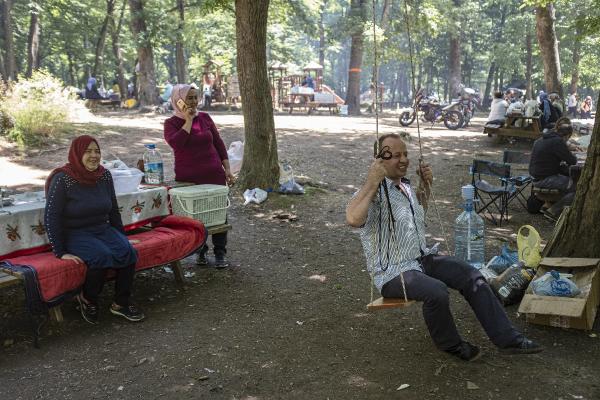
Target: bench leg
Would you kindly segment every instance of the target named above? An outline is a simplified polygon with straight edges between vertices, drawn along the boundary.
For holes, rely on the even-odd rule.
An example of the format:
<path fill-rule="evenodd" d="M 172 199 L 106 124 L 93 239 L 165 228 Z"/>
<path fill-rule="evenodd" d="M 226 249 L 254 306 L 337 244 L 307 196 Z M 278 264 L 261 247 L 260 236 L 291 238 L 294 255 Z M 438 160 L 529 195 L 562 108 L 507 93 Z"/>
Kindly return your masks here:
<path fill-rule="evenodd" d="M 61 308 L 61 306 L 59 305 L 49 309 L 50 316 L 52 320 L 60 323 L 61 322 L 64 320 Z"/>
<path fill-rule="evenodd" d="M 175 261 L 170 264 L 172 270 L 174 274 L 175 279 L 178 284 L 183 285 L 185 281 L 184 282 L 184 277 L 183 272 L 180 261 Z"/>

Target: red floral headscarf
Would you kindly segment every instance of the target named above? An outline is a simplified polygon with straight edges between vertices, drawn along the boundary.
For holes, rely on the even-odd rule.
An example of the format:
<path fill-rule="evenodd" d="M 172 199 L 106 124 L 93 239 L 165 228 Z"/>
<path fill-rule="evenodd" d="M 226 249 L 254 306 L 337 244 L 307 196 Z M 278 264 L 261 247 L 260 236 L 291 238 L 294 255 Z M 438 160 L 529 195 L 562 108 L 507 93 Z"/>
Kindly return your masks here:
<path fill-rule="evenodd" d="M 50 184 L 54 176 L 59 172 L 63 172 L 81 184 L 90 186 L 95 185 L 97 181 L 105 172 L 105 168 L 101 165 L 94 171 L 88 171 L 83 164 L 82 159 L 85 152 L 91 142 L 95 142 L 99 146 L 97 140 L 91 136 L 87 135 L 83 135 L 78 137 L 77 137 L 72 141 L 68 156 L 68 163 L 61 167 L 54 169 L 47 178 L 45 185 L 45 191 L 48 192 Z"/>

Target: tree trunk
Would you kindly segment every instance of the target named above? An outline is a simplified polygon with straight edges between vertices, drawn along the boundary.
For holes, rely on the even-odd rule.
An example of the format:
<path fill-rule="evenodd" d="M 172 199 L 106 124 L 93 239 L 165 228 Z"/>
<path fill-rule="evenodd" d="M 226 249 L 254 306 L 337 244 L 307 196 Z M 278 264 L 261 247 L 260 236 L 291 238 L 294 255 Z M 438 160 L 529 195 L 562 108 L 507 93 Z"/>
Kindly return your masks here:
<path fill-rule="evenodd" d="M 143 3 L 143 0 L 129 0 L 131 16 L 131 29 L 137 44 L 137 52 L 139 67 L 139 71 L 136 72 L 137 79 L 138 99 L 141 106 L 146 106 L 158 104 L 159 95 L 157 90 L 152 46 L 149 39 L 149 33 L 146 26 Z"/>
<path fill-rule="evenodd" d="M 461 58 L 460 37 L 460 33 L 451 34 L 449 41 L 449 87 L 449 94 L 450 98 L 456 96 L 459 91 L 459 87 L 461 83 Z"/>
<path fill-rule="evenodd" d="M 458 93 L 462 75 L 461 68 L 461 33 L 459 29 L 455 29 L 449 33 L 449 46 L 448 67 L 449 95 L 450 99 Z M 453 6 L 457 10 L 461 5 L 461 0 L 452 0 Z"/>
<path fill-rule="evenodd" d="M 487 77 L 486 84 L 483 95 L 482 104 L 484 108 L 486 108 L 490 107 L 491 102 L 490 100 L 492 87 L 496 65 L 495 61 L 492 61 L 492 62 L 488 71 L 488 75 Z"/>
<path fill-rule="evenodd" d="M 547 255 L 555 257 L 571 257 L 600 258 L 600 227 L 598 223 L 600 219 L 600 202 L 598 202 L 598 194 L 600 190 L 600 146 L 600 123 L 599 114 L 597 113 L 585 164 L 578 182 L 574 202 L 564 216 L 563 224 L 558 225 L 559 229 L 555 232 L 551 241 L 548 245 Z"/>
<path fill-rule="evenodd" d="M 26 77 L 30 78 L 33 71 L 39 69 L 39 59 L 40 61 L 39 53 L 40 31 L 40 23 L 39 18 L 40 8 L 37 3 L 30 3 L 30 24 L 28 37 L 27 54 L 27 65 Z"/>
<path fill-rule="evenodd" d="M 78 84 L 76 78 L 76 76 L 74 66 L 73 55 L 67 49 L 66 51 L 68 63 L 68 68 L 69 84 L 72 86 L 77 86 Z"/>
<path fill-rule="evenodd" d="M 6 72 L 4 59 L 2 53 L 2 51 L 0 51 L 0 85 L 3 81 L 7 80 L 7 76 Z"/>
<path fill-rule="evenodd" d="M 239 77 L 240 92 L 242 99 L 245 133 L 245 143 L 243 161 L 239 179 L 239 184 L 242 189 L 259 187 L 265 189 L 278 187 L 279 169 L 276 139 L 270 86 L 267 71 L 266 46 L 269 0 L 235 0 L 236 28 L 237 62 Z"/>
<path fill-rule="evenodd" d="M 2 13 L 3 23 L 5 58 L 5 62 L 6 80 L 16 80 L 17 75 L 17 71 L 15 53 L 13 32 L 12 13 L 12 0 L 4 0 Z"/>
<path fill-rule="evenodd" d="M 109 15 L 109 25 L 111 33 L 112 48 L 115 60 L 117 75 L 117 79 L 122 100 L 127 99 L 127 83 L 125 77 L 125 71 L 122 53 L 120 47 L 120 36 L 127 0 L 123 0 L 118 23 L 115 27 L 114 12 Z"/>
<path fill-rule="evenodd" d="M 351 4 L 350 17 L 353 21 L 354 30 L 351 36 L 351 41 L 350 60 L 348 72 L 348 85 L 346 99 L 345 103 L 348 105 L 348 113 L 351 115 L 360 115 L 360 83 L 363 52 L 363 24 L 365 13 L 365 4 L 366 0 L 352 0 Z"/>
<path fill-rule="evenodd" d="M 555 30 L 555 9 L 553 4 L 549 3 L 548 5 L 536 8 L 536 33 L 543 61 L 544 69 L 545 88 L 547 93 L 556 92 L 563 98 L 563 92 L 561 82 L 561 71 L 559 57 L 558 43 Z"/>
<path fill-rule="evenodd" d="M 533 58 L 532 35 L 528 25 L 527 29 L 526 40 L 526 63 L 525 61 L 526 67 L 526 98 L 531 99 L 535 97 L 533 93 L 533 84 L 532 80 L 533 70 Z"/>
<path fill-rule="evenodd" d="M 581 48 L 581 40 L 579 30 L 576 25 L 575 30 L 575 38 L 572 50 L 572 69 L 570 87 L 570 93 L 575 93 L 577 92 L 579 76 L 579 65 L 581 56 L 580 52 Z"/>
<path fill-rule="evenodd" d="M 324 77 L 325 67 L 325 38 L 324 15 L 324 11 L 328 1 L 326 0 L 321 3 L 319 22 L 318 24 L 319 38 L 319 64 L 323 67 L 322 74 Z"/>
<path fill-rule="evenodd" d="M 92 76 L 96 77 L 102 70 L 103 62 L 103 57 L 106 38 L 108 30 L 109 24 L 110 19 L 113 14 L 114 10 L 115 0 L 106 0 L 106 15 L 103 21 L 100 31 L 98 39 L 95 50 L 95 58 L 94 65 L 92 71 Z"/>
<path fill-rule="evenodd" d="M 177 0 L 177 5 L 179 17 L 179 21 L 177 30 L 176 51 L 176 58 L 175 62 L 178 82 L 182 84 L 187 82 L 186 65 L 184 50 L 183 36 L 184 24 L 184 0 Z"/>

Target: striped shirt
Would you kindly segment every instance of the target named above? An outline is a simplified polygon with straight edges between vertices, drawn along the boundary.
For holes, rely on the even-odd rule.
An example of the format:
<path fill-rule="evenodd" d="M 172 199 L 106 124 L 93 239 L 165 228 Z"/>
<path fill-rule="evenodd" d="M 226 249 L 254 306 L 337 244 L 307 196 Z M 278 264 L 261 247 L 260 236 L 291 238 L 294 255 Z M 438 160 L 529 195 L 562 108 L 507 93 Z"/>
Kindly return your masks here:
<path fill-rule="evenodd" d="M 425 231 L 425 216 L 424 209 L 419 203 L 408 179 L 401 178 L 402 189 L 394 184 L 389 178 L 384 178 L 388 189 L 392 212 L 395 219 L 395 234 L 390 231 L 389 225 L 390 221 L 389 208 L 383 187 L 380 186 L 378 193 L 370 204 L 366 221 L 360 232 L 360 236 L 366 258 L 368 271 L 373 276 L 375 285 L 380 292 L 385 284 L 396 277 L 402 272 L 413 270 L 422 271 L 420 261 L 421 256 L 437 253 L 437 245 L 430 248 L 426 248 Z"/>

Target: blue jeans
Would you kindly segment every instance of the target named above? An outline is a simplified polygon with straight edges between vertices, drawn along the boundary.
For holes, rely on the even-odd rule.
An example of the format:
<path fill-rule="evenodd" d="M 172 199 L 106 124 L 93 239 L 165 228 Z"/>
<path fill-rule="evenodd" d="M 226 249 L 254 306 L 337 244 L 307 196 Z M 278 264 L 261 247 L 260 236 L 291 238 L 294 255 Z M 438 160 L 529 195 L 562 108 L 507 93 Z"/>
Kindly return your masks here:
<path fill-rule="evenodd" d="M 496 346 L 503 348 L 517 343 L 524 337 L 510 322 L 503 307 L 492 291 L 490 287 L 479 271 L 468 264 L 453 257 L 428 255 L 422 259 L 422 271 L 408 271 L 403 273 L 408 299 L 419 301 L 423 302 L 423 315 L 430 334 L 436 346 L 442 350 L 450 350 L 456 347 L 462 340 L 458 332 L 450 310 L 448 287 L 459 291 L 469 304 L 490 339 Z M 381 292 L 383 297 L 404 298 L 401 277 L 399 276 L 384 285 Z"/>

